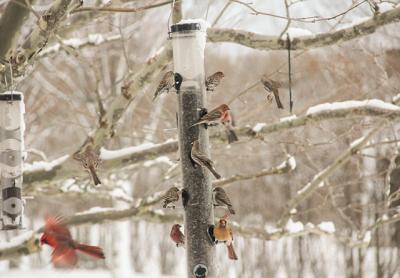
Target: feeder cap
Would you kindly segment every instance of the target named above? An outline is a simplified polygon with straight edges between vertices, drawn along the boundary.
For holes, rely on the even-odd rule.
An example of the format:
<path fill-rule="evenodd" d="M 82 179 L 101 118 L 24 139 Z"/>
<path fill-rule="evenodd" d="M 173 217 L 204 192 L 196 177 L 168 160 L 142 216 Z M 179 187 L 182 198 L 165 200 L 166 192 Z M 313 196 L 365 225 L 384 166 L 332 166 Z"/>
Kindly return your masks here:
<path fill-rule="evenodd" d="M 192 31 L 201 30 L 201 24 L 199 23 L 187 23 L 179 24 L 179 23 L 171 26 L 171 33 L 179 32 Z"/>
<path fill-rule="evenodd" d="M 21 101 L 21 95 L 18 93 L 13 94 L 7 93 L 3 93 L 5 94 L 0 94 L 0 101 Z"/>

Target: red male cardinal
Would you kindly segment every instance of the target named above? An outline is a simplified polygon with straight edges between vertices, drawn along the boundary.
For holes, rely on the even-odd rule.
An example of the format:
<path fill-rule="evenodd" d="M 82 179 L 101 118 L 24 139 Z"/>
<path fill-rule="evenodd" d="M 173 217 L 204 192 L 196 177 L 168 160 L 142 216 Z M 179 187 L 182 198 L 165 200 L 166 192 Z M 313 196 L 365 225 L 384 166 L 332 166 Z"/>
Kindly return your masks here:
<path fill-rule="evenodd" d="M 104 259 L 105 255 L 100 247 L 81 244 L 73 240 L 69 230 L 60 217 L 47 216 L 45 220 L 44 232 L 40 240 L 41 245 L 47 244 L 54 248 L 52 255 L 52 262 L 55 267 L 62 268 L 69 268 L 75 266 L 77 262 L 77 257 L 76 250 L 80 251 L 95 258 Z"/>

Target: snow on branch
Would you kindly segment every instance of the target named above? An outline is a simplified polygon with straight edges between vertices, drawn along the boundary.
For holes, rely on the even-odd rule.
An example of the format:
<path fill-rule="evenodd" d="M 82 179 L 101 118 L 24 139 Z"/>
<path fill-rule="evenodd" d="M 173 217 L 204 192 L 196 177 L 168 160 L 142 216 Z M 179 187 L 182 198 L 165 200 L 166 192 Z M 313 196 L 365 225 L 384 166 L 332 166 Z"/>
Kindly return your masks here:
<path fill-rule="evenodd" d="M 398 7 L 376 15 L 367 20 L 340 30 L 308 36 L 295 37 L 291 43 L 292 50 L 308 49 L 328 46 L 347 41 L 374 33 L 379 27 L 400 21 L 400 7 Z M 217 28 L 211 28 L 207 29 L 208 37 L 209 42 L 227 42 L 240 44 L 252 48 L 262 50 L 282 50 L 288 48 L 286 40 L 280 38 L 276 36 L 271 36 L 240 30 Z"/>
<path fill-rule="evenodd" d="M 340 154 L 331 164 L 315 175 L 311 181 L 301 188 L 293 198 L 289 200 L 286 206 L 285 211 L 281 217 L 279 221 L 279 226 L 287 225 L 286 224 L 290 218 L 290 212 L 297 207 L 300 203 L 304 201 L 308 198 L 322 185 L 324 180 L 334 173 L 335 169 L 336 170 L 347 162 L 353 154 L 357 153 L 365 144 L 367 144 L 370 138 L 385 126 L 384 122 L 380 124 L 363 137 L 356 140 L 350 145 L 350 147 Z"/>

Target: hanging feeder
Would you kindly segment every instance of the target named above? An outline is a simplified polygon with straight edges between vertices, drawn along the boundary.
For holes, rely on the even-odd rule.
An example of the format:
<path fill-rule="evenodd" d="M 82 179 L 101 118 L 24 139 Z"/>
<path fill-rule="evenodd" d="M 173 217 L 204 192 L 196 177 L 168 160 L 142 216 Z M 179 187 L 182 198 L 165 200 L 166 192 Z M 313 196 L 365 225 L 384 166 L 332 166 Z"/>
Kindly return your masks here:
<path fill-rule="evenodd" d="M 22 228 L 22 221 L 24 205 L 24 201 L 22 198 L 22 182 L 23 144 L 24 122 L 23 118 L 24 110 L 23 95 L 19 92 L 7 92 L 0 95 L 0 185 L 2 193 L 1 208 L 1 221 L 3 230 L 17 229 Z"/>

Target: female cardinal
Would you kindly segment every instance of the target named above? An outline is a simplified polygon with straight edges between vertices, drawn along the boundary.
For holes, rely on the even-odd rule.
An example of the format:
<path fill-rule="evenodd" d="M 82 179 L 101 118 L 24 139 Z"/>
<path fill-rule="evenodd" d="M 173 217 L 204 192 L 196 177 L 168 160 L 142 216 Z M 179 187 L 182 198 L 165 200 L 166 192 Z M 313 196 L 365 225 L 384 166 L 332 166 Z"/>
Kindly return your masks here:
<path fill-rule="evenodd" d="M 55 267 L 64 268 L 69 268 L 74 266 L 77 262 L 77 257 L 76 250 L 80 251 L 95 258 L 101 259 L 105 259 L 105 255 L 100 247 L 81 244 L 73 240 L 69 230 L 60 217 L 47 216 L 45 220 L 44 232 L 40 240 L 41 245 L 47 244 L 54 248 L 52 255 L 52 262 Z"/>
<path fill-rule="evenodd" d="M 176 247 L 184 246 L 185 242 L 185 237 L 183 233 L 180 230 L 181 225 L 179 224 L 174 224 L 170 232 L 170 237 L 176 245 Z"/>
<path fill-rule="evenodd" d="M 218 241 L 224 241 L 227 246 L 229 259 L 234 260 L 238 260 L 238 258 L 234 250 L 233 245 L 233 236 L 232 231 L 229 225 L 228 224 L 226 219 L 222 218 L 221 217 L 218 224 L 214 227 L 214 231 L 213 231 L 215 239 Z"/>

